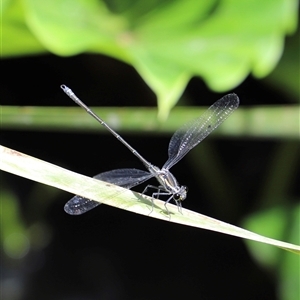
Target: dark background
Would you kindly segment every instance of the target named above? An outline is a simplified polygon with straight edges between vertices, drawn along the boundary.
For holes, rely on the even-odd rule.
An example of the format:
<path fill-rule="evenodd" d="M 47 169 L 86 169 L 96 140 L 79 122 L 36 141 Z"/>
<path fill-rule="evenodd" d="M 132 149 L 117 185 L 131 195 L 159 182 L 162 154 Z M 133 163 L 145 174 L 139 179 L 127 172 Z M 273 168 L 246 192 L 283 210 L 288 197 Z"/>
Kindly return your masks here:
<path fill-rule="evenodd" d="M 276 299 L 277 278 L 275 273 L 260 266 L 253 260 L 242 239 L 148 218 L 103 205 L 81 216 L 71 216 L 64 213 L 63 206 L 73 195 L 6 173 L 1 173 L 3 187 L 12 190 L 17 195 L 21 210 L 20 220 L 29 227 L 33 224 L 43 225 L 44 238 L 48 241 L 44 247 L 36 248 L 32 247 L 26 256 L 16 261 L 2 254 L 3 278 L 13 278 L 14 287 L 21 295 L 18 299 L 146 299 Z M 75 106 L 58 87 L 63 83 L 69 86 L 90 106 L 156 106 L 155 96 L 138 75 L 130 66 L 101 55 L 82 55 L 70 58 L 63 58 L 50 55 L 7 59 L 1 62 L 2 68 L 1 105 Z M 172 169 L 179 182 L 189 187 L 189 194 L 184 207 L 236 225 L 258 206 L 257 199 L 270 162 L 268 158 L 279 145 L 280 141 L 272 139 L 222 138 L 210 137 L 197 147 L 207 147 L 222 163 L 223 169 L 216 176 L 215 182 L 207 182 L 204 171 L 193 168 L 195 159 L 205 160 L 205 150 L 201 156 L 191 153 Z M 68 132 L 60 132 L 1 130 L 1 144 L 24 153 L 89 176 L 115 168 L 132 167 L 143 168 L 140 162 L 111 135 Z M 240 96 L 241 106 L 273 104 L 290 104 L 283 94 L 261 81 L 253 79 L 250 75 L 238 88 L 231 90 Z M 161 167 L 167 158 L 167 148 L 171 135 L 142 134 L 127 134 L 122 136 L 149 161 Z M 193 78 L 187 86 L 184 97 L 178 105 L 210 105 L 224 94 L 212 93 L 199 78 Z M 227 175 L 234 179 L 234 186 L 227 185 L 222 199 L 212 199 L 209 189 L 225 183 Z M 300 191 L 296 188 L 296 180 L 291 180 L 291 194 L 296 196 Z"/>

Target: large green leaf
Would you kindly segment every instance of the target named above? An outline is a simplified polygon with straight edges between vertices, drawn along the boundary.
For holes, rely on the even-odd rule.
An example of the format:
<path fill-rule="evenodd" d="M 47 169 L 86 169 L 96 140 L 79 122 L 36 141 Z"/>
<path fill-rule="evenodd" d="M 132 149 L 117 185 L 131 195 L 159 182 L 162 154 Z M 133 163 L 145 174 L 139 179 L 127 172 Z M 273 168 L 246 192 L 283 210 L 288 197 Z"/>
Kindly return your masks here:
<path fill-rule="evenodd" d="M 183 91 L 189 79 L 194 75 L 201 76 L 214 91 L 224 91 L 235 87 L 251 72 L 257 77 L 266 76 L 274 68 L 282 53 L 285 35 L 294 31 L 297 23 L 297 0 L 257 0 L 241 1 L 237 0 L 205 1 L 184 0 L 162 1 L 115 1 L 114 3 L 97 0 L 52 0 L 47 2 L 36 0 L 10 1 L 6 0 L 3 11 L 3 41 L 2 54 L 7 55 L 28 53 L 31 46 L 33 52 L 48 50 L 59 55 L 72 55 L 83 52 L 95 52 L 109 55 L 133 65 L 157 95 L 160 117 L 164 118 L 175 104 Z"/>

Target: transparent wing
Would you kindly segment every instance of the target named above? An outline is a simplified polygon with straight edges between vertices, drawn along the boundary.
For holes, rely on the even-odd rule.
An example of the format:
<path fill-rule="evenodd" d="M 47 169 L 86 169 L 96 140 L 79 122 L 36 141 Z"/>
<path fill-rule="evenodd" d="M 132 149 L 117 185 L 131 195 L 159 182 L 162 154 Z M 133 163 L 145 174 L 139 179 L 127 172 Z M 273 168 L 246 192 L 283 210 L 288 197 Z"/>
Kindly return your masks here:
<path fill-rule="evenodd" d="M 197 119 L 191 121 L 175 132 L 171 139 L 169 144 L 168 153 L 169 157 L 163 168 L 169 169 L 185 156 L 186 154 L 206 137 L 223 122 L 224 122 L 231 113 L 238 107 L 239 103 L 239 97 L 235 94 L 229 94 L 216 101 L 213 105 L 209 107 L 207 111 Z"/>
<path fill-rule="evenodd" d="M 101 203 L 79 196 L 75 196 L 67 202 L 64 207 L 65 212 L 71 215 L 79 215 L 84 213 L 96 207 L 101 204 Z"/>
<path fill-rule="evenodd" d="M 93 177 L 93 178 L 118 185 L 125 188 L 129 189 L 135 186 L 140 184 L 148 179 L 149 179 L 154 176 L 153 175 L 147 171 L 131 168 L 127 168 L 123 169 L 118 169 L 105 172 L 99 174 Z"/>
<path fill-rule="evenodd" d="M 135 169 L 131 169 L 120 169 L 112 170 L 107 172 L 101 173 L 93 177 L 94 178 L 100 180 L 118 185 L 125 188 L 129 189 L 140 184 L 154 176 L 152 174 L 146 171 Z M 64 209 L 68 214 L 75 215 L 79 215 L 84 213 L 96 207 L 102 203 L 96 201 L 85 198 L 77 195 L 75 196 L 66 203 Z"/>

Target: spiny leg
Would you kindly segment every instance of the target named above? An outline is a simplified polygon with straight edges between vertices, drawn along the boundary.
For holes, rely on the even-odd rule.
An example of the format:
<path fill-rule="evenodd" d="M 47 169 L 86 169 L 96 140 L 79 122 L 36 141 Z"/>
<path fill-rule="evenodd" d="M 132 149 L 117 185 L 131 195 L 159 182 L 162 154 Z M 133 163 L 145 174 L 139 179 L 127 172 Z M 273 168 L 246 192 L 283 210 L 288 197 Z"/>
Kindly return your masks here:
<path fill-rule="evenodd" d="M 153 198 L 155 199 L 159 199 L 159 196 L 164 195 L 170 195 L 171 193 L 167 191 L 162 187 L 164 186 L 159 186 L 159 187 L 151 185 L 147 185 L 143 192 L 141 193 L 143 194 L 150 188 L 155 189 L 158 191 L 153 193 L 152 194 L 152 199 L 151 197 L 152 206 L 151 210 L 149 214 L 149 215 L 153 212 L 154 206 Z M 167 212 L 169 212 L 168 210 L 167 208 Z M 163 192 L 160 191 L 165 191 Z"/>
<path fill-rule="evenodd" d="M 182 206 L 181 201 L 175 200 L 174 200 L 178 208 L 178 213 L 179 211 L 182 215 Z"/>

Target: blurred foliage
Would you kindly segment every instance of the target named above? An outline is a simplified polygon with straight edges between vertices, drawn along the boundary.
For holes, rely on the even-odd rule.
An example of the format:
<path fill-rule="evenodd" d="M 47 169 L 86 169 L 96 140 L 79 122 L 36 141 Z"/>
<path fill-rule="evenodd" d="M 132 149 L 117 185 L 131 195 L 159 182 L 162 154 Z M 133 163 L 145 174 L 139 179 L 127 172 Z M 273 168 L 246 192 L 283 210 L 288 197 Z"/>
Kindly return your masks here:
<path fill-rule="evenodd" d="M 286 96 L 286 100 L 294 103 L 299 103 L 300 97 L 300 86 L 299 82 L 300 62 L 300 51 L 299 47 L 300 43 L 300 37 L 299 26 L 297 32 L 293 36 L 286 39 L 286 43 L 283 55 L 279 63 L 272 73 L 263 80 L 266 83 L 274 89 L 279 91 Z"/>
<path fill-rule="evenodd" d="M 46 2 L 35 0 L 4 0 L 2 6 L 2 56 L 31 54 L 49 51 L 58 55 L 72 55 L 84 52 L 93 52 L 105 54 L 128 63 L 134 67 L 157 95 L 160 118 L 165 118 L 178 100 L 190 78 L 195 75 L 202 77 L 210 88 L 216 91 L 224 91 L 235 87 L 250 73 L 259 78 L 264 77 L 272 71 L 279 60 L 283 50 L 285 35 L 295 31 L 297 24 L 297 12 L 298 0 L 253 0 L 249 1 L 227 0 L 196 1 L 192 0 L 160 1 L 135 1 L 63 0 L 54 0 Z"/>
<path fill-rule="evenodd" d="M 284 253 L 280 249 L 261 244 L 245 241 L 254 258 L 271 273 L 276 274 L 278 281 L 278 291 L 281 297 L 279 298 L 286 300 L 298 300 L 300 296 L 299 284 L 300 280 L 300 273 L 299 269 L 300 261 L 299 257 L 288 253 Z M 290 207 L 283 205 L 271 208 L 267 210 L 260 211 L 250 216 L 244 220 L 244 225 L 247 229 L 279 239 L 288 240 L 296 244 L 300 245 L 300 230 L 299 226 L 300 214 L 300 204 Z"/>
<path fill-rule="evenodd" d="M 38 208 L 34 207 L 27 202 L 27 206 L 31 207 L 31 212 L 36 211 L 36 219 L 31 221 L 29 225 L 23 218 L 23 212 L 17 195 L 3 185 L 1 189 L 0 201 L 1 205 L 0 213 L 1 221 L 1 235 L 0 237 L 1 245 L 6 256 L 12 259 L 20 259 L 26 256 L 30 250 L 39 250 L 47 246 L 51 239 L 51 231 L 47 225 L 45 224 L 43 211 L 47 205 L 47 201 L 46 203 L 42 201 L 38 202 Z M 47 186 L 36 186 L 37 188 L 42 189 L 44 194 L 44 198 L 50 198 L 55 193 L 57 194 L 58 190 L 51 189 Z M 32 198 L 37 199 L 38 197 Z"/>
<path fill-rule="evenodd" d="M 26 227 L 20 216 L 20 209 L 18 200 L 16 196 L 12 193 L 2 188 L 1 195 L 1 207 L 0 211 L 1 221 L 1 243 L 3 247 L 4 252 L 10 257 L 15 259 L 20 258 L 26 255 L 29 250 L 28 235 L 27 237 Z"/>

